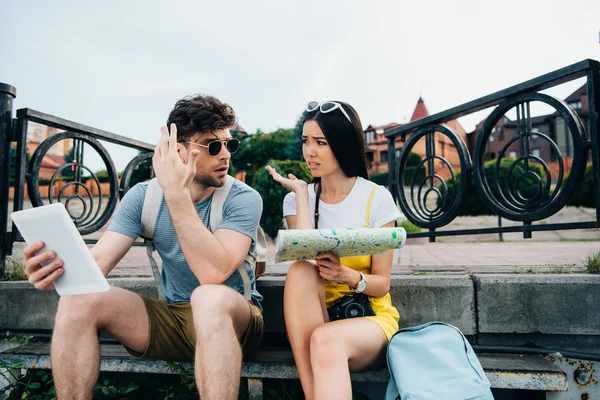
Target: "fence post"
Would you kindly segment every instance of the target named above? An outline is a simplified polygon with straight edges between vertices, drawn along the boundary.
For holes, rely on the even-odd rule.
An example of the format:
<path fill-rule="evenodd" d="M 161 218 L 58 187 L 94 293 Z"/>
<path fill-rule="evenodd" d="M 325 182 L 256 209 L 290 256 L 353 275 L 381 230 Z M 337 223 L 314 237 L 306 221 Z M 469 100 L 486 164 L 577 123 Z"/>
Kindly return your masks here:
<path fill-rule="evenodd" d="M 9 182 L 10 160 L 10 154 L 12 134 L 12 123 L 13 101 L 16 96 L 16 89 L 9 85 L 0 82 L 0 280 L 4 279 L 8 238 L 7 236 L 9 204 Z"/>

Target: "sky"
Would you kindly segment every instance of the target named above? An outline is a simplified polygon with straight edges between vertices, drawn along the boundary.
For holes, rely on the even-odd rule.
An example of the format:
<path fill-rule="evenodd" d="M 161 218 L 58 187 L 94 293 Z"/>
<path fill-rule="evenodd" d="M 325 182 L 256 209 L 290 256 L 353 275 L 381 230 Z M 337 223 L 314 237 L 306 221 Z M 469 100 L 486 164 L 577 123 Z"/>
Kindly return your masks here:
<path fill-rule="evenodd" d="M 545 0 L 371 1 L 346 0 L 260 1 L 115 0 L 93 1 L 0 0 L 0 81 L 16 87 L 15 109 L 30 108 L 145 142 L 156 143 L 171 108 L 178 99 L 194 93 L 211 94 L 230 104 L 237 112 L 240 124 L 249 132 L 292 128 L 309 101 L 342 100 L 355 106 L 364 126 L 408 121 L 420 95 L 431 115 L 587 58 L 600 60 L 600 0 Z M 121 170 L 135 152 L 108 145 L 116 166 Z M 580 80 L 546 91 L 564 99 L 584 82 Z M 460 118 L 464 129 L 471 132 L 486 112 Z"/>

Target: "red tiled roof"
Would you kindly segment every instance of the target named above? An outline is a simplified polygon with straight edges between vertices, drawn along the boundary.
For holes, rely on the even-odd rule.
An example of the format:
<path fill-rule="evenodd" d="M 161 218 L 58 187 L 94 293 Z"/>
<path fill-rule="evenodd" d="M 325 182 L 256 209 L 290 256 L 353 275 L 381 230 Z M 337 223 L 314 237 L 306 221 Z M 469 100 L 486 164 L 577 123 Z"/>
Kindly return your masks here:
<path fill-rule="evenodd" d="M 424 103 L 423 99 L 420 96 L 414 111 L 411 117 L 410 122 L 426 117 L 430 115 Z"/>
<path fill-rule="evenodd" d="M 61 166 L 66 162 L 65 157 L 65 156 L 53 154 L 46 154 L 43 158 L 42 160 L 41 167 L 56 168 L 60 167 Z"/>

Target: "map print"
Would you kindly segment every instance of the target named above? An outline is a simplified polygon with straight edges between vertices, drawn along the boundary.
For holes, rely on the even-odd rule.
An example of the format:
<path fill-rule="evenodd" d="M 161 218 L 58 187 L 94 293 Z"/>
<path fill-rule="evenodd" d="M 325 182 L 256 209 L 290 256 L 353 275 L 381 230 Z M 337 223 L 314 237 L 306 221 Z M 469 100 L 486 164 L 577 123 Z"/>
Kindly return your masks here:
<path fill-rule="evenodd" d="M 330 251 L 340 257 L 344 257 L 364 255 L 373 255 L 381 253 L 389 249 L 397 249 L 404 245 L 406 238 L 406 232 L 404 228 L 344 228 L 342 229 L 318 229 L 296 230 L 280 230 L 277 239 L 277 250 L 275 262 L 280 262 L 298 260 L 313 260 L 318 253 Z"/>

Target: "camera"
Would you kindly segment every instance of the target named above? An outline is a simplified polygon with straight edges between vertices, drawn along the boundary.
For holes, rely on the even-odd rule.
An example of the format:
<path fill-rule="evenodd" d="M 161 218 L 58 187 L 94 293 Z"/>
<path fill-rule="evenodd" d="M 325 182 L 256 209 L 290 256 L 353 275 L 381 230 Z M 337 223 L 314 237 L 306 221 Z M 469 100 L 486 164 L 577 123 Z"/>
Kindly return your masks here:
<path fill-rule="evenodd" d="M 376 316 L 371 306 L 369 297 L 367 295 L 360 293 L 356 293 L 352 296 L 344 296 L 332 303 L 328 310 L 330 321 L 333 321 L 343 319 L 370 316 Z"/>

